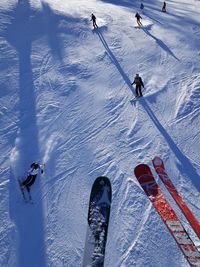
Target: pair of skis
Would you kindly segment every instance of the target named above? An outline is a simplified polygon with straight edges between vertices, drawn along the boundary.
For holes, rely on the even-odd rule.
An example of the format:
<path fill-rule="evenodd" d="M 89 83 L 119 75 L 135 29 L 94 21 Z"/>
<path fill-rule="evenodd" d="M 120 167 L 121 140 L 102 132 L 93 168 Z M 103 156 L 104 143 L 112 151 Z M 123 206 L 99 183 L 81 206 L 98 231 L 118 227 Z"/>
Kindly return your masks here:
<path fill-rule="evenodd" d="M 105 177 L 98 177 L 95 181 L 92 188 L 89 203 L 88 220 L 88 224 L 83 263 L 83 267 L 91 266 L 96 267 L 103 267 L 104 263 L 105 251 L 107 236 L 112 195 L 111 185 L 109 179 Z M 187 260 L 190 266 L 200 266 L 200 254 L 195 245 L 181 223 L 175 212 L 163 194 L 160 188 L 156 182 L 148 165 L 144 164 L 140 164 L 134 169 L 135 175 L 146 194 L 161 217 L 163 221 Z M 200 236 L 200 225 L 191 211 L 178 192 L 168 176 L 161 158 L 155 157 L 153 160 L 153 165 L 157 173 L 183 213 L 194 230 L 199 238 Z"/>
<path fill-rule="evenodd" d="M 146 194 L 161 217 L 163 221 L 179 247 L 182 251 L 190 266 L 200 266 L 200 254 L 195 245 L 181 223 L 175 212 L 163 194 L 159 186 L 156 182 L 150 169 L 148 165 L 144 164 L 139 164 L 134 170 L 135 175 L 141 186 Z M 153 165 L 158 175 L 172 196 L 192 227 L 196 233 L 199 238 L 200 236 L 200 225 L 195 217 L 175 188 L 173 184 L 168 176 L 161 158 L 155 157 L 153 160 Z"/>

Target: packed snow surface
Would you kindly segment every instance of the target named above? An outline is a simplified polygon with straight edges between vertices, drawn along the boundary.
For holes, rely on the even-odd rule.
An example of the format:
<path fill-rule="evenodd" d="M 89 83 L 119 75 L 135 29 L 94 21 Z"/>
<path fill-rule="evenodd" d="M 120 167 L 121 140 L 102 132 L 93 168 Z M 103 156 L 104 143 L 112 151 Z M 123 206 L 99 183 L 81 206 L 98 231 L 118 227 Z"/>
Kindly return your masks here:
<path fill-rule="evenodd" d="M 0 144 L 0 267 L 78 267 L 82 265 L 87 226 L 88 203 L 93 182 L 99 176 L 106 176 L 111 180 L 113 194 L 104 267 L 182 267 L 188 265 L 182 253 L 138 183 L 134 175 L 134 167 L 143 162 L 150 166 L 157 181 L 196 245 L 199 246 L 199 240 L 154 171 L 151 160 L 157 155 L 163 159 L 170 178 L 196 217 L 200 221 L 200 63 L 200 0 L 167 0 L 167 13 L 161 12 L 163 1 L 157 0 L 144 1 L 144 11 L 140 10 L 140 1 L 126 0 L 0 0 L 0 133 L 1 137 Z M 39 175 L 31 191 L 34 204 L 24 203 L 16 179 L 25 177 L 30 164 L 35 161 L 45 164 L 45 174 Z M 140 74 L 144 82 L 143 99 L 134 100 L 135 89 L 131 84 L 136 73 Z M 135 16 L 136 11 L 142 15 L 143 28 L 137 28 Z M 94 30 L 90 18 L 92 12 L 96 15 L 99 28 Z"/>

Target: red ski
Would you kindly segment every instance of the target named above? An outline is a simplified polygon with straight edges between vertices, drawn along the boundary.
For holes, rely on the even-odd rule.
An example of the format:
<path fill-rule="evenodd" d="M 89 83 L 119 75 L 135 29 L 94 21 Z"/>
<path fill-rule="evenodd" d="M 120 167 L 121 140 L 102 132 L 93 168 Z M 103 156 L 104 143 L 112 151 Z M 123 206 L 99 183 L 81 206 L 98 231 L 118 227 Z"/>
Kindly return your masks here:
<path fill-rule="evenodd" d="M 134 170 L 135 175 L 141 186 L 157 211 L 161 217 L 163 221 L 179 247 L 190 265 L 191 266 L 200 266 L 200 254 L 195 245 L 184 228 L 176 214 L 169 203 L 166 199 L 157 183 L 156 182 L 149 167 L 145 164 L 139 164 Z"/>
<path fill-rule="evenodd" d="M 169 192 L 174 199 L 177 204 L 183 213 L 193 229 L 199 238 L 200 238 L 200 225 L 195 217 L 192 212 L 184 201 L 183 199 L 178 192 L 168 176 L 168 175 L 165 169 L 164 164 L 161 158 L 159 157 L 155 157 L 152 162 L 157 173 Z"/>

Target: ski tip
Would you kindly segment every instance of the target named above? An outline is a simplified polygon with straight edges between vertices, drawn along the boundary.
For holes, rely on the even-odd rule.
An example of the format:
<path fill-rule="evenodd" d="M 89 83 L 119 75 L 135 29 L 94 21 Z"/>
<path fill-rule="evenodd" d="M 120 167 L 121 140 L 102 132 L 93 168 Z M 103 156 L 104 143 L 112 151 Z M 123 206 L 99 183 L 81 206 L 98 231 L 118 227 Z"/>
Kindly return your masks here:
<path fill-rule="evenodd" d="M 134 168 L 134 172 L 138 172 L 138 171 L 142 170 L 146 169 L 145 170 L 149 169 L 149 166 L 143 163 L 138 165 Z"/>
<path fill-rule="evenodd" d="M 91 191 L 90 199 L 90 203 L 100 189 L 106 186 L 109 190 L 109 199 L 111 203 L 112 195 L 112 188 L 111 183 L 109 179 L 110 178 L 108 178 L 104 176 L 99 176 L 101 177 L 97 177 L 93 184 Z"/>
<path fill-rule="evenodd" d="M 94 184 L 107 185 L 111 186 L 111 184 L 109 178 L 108 178 L 104 176 L 101 176 L 97 177 L 94 183 Z"/>
<path fill-rule="evenodd" d="M 152 176 L 151 170 L 148 165 L 144 164 L 140 164 L 136 166 L 134 170 L 134 173 L 137 179 L 141 179 L 140 178 L 144 173 L 149 175 Z"/>
<path fill-rule="evenodd" d="M 161 158 L 157 156 L 156 157 L 155 156 L 153 160 L 152 160 L 155 167 L 160 166 L 164 163 L 163 162 Z"/>

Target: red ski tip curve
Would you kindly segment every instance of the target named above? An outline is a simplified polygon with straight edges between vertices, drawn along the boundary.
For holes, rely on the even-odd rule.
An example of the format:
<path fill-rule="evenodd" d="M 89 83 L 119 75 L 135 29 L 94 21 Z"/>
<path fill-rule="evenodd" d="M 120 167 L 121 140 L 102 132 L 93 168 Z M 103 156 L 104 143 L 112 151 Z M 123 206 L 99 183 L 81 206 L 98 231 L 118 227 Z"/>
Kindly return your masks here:
<path fill-rule="evenodd" d="M 195 245 L 181 223 L 175 212 L 163 194 L 159 186 L 155 180 L 149 167 L 145 164 L 139 164 L 134 170 L 135 175 L 141 186 L 156 210 L 160 216 L 179 247 L 190 265 L 191 266 L 200 266 L 200 254 Z"/>
<path fill-rule="evenodd" d="M 200 225 L 199 223 L 181 196 L 176 189 L 174 185 L 168 175 L 165 169 L 164 163 L 160 157 L 156 156 L 152 161 L 155 169 L 158 175 L 173 198 L 183 213 L 193 229 L 199 238 L 200 238 Z"/>

